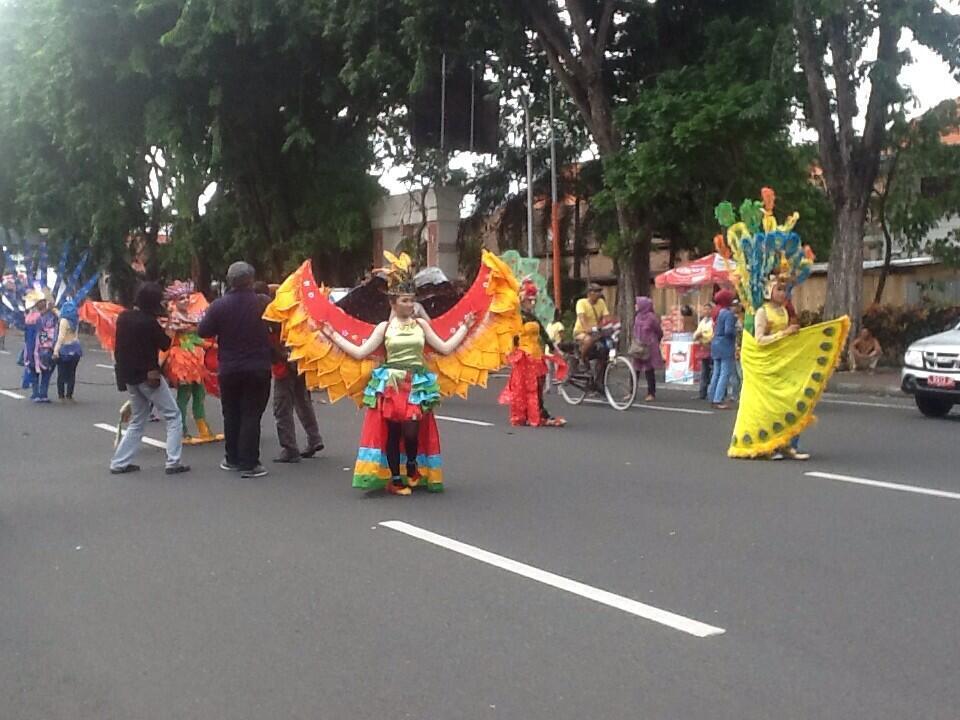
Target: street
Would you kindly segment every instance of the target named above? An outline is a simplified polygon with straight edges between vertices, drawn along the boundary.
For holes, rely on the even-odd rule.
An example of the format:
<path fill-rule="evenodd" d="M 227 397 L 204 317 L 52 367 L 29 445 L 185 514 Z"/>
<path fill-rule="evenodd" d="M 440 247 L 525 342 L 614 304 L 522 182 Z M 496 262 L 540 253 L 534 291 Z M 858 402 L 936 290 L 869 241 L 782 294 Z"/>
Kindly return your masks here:
<path fill-rule="evenodd" d="M 138 475 L 111 476 L 107 469 L 114 425 L 119 404 L 108 354 L 89 351 L 80 366 L 76 405 L 35 406 L 23 398 L 13 354 L 0 354 L 0 715 L 5 720 L 367 718 L 765 720 L 832 718 L 956 720 L 960 713 L 960 627 L 957 622 L 960 511 L 960 414 L 940 421 L 923 418 L 907 397 L 829 396 L 818 406 L 819 424 L 802 437 L 811 462 L 732 461 L 724 456 L 735 414 L 712 410 L 688 391 L 662 388 L 657 404 L 620 413 L 598 403 L 569 408 L 554 394 L 547 405 L 570 422 L 565 429 L 511 428 L 496 398 L 503 379 L 463 400 L 446 401 L 439 411 L 447 491 L 404 498 L 357 491 L 349 487 L 361 418 L 351 402 L 316 406 L 327 448 L 318 458 L 287 467 L 268 463 L 270 476 L 250 481 L 220 470 L 221 444 L 184 449 L 192 473 L 167 478 L 160 448 L 144 446 Z M 269 409 L 262 424 L 265 462 L 279 451 Z M 211 425 L 220 430 L 219 404 L 209 398 Z M 152 424 L 147 434 L 162 441 L 162 424 Z"/>

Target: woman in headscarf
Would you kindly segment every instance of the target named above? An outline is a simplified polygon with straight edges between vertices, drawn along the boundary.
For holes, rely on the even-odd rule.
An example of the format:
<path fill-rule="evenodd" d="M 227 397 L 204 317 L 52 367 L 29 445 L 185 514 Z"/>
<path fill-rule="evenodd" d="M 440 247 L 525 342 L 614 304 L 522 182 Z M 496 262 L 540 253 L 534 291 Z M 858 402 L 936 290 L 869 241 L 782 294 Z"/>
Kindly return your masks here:
<path fill-rule="evenodd" d="M 78 334 L 78 308 L 73 300 L 65 300 L 60 309 L 60 317 L 56 341 L 53 350 L 53 358 L 57 368 L 57 384 L 58 398 L 62 401 L 73 401 L 77 368 L 83 353 Z"/>
<path fill-rule="evenodd" d="M 723 410 L 730 409 L 730 405 L 725 402 L 725 398 L 733 363 L 735 362 L 737 329 L 735 315 L 730 308 L 736 296 L 733 291 L 724 289 L 715 294 L 714 301 L 714 335 L 711 343 L 712 373 L 708 395 L 714 408 Z"/>
<path fill-rule="evenodd" d="M 664 364 L 660 344 L 663 336 L 663 332 L 659 318 L 655 312 L 652 300 L 645 296 L 638 296 L 635 300 L 636 313 L 633 334 L 634 343 L 636 348 L 643 348 L 642 352 L 634 354 L 634 365 L 638 373 L 644 373 L 647 384 L 646 402 L 654 402 L 656 394 L 656 370 L 663 368 Z"/>

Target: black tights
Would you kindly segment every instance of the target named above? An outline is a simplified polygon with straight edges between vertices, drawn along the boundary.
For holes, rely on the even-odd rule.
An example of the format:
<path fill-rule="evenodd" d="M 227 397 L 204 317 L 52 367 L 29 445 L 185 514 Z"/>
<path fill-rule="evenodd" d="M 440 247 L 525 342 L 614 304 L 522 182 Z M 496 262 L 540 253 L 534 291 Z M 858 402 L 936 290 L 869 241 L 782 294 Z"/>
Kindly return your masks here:
<path fill-rule="evenodd" d="M 419 421 L 393 422 L 387 421 L 387 444 L 386 451 L 388 463 L 393 477 L 400 477 L 400 442 L 402 434 L 407 460 L 408 474 L 416 465 L 416 460 L 418 452 L 419 426 Z"/>

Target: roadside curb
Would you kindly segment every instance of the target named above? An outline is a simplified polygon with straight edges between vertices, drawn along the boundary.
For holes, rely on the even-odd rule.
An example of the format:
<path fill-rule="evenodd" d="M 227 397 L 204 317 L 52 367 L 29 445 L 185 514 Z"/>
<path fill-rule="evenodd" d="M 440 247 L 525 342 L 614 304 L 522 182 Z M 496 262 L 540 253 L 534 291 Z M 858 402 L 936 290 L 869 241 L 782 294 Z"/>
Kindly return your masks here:
<path fill-rule="evenodd" d="M 837 394 L 847 394 L 870 395 L 885 397 L 904 397 L 905 393 L 900 388 L 898 376 L 894 378 L 875 378 L 871 381 L 870 376 L 866 376 L 863 381 L 857 382 L 847 377 L 845 375 L 838 378 L 835 374 L 828 383 L 826 391 Z"/>

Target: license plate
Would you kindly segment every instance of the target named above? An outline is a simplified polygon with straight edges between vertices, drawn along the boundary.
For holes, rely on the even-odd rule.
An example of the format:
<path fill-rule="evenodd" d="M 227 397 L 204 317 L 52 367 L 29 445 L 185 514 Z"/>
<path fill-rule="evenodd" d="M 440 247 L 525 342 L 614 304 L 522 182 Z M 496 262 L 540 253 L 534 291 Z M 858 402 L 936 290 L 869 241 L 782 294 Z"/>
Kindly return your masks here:
<path fill-rule="evenodd" d="M 941 388 L 952 388 L 955 386 L 955 382 L 951 377 L 934 375 L 927 378 L 927 386 Z"/>

